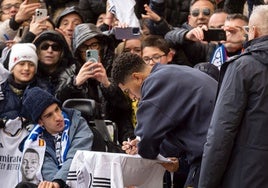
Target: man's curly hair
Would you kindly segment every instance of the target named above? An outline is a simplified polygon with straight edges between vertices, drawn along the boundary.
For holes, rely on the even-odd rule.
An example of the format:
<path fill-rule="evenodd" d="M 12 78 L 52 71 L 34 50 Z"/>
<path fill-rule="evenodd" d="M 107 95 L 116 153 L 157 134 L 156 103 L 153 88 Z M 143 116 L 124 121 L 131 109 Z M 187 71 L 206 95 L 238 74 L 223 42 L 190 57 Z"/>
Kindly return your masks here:
<path fill-rule="evenodd" d="M 136 54 L 133 54 L 129 52 L 125 53 L 123 53 L 118 56 L 114 61 L 112 71 L 112 78 L 115 84 L 117 85 L 120 83 L 124 84 L 124 83 L 128 76 L 135 72 L 140 72 L 145 66 L 146 65 L 141 57 Z"/>

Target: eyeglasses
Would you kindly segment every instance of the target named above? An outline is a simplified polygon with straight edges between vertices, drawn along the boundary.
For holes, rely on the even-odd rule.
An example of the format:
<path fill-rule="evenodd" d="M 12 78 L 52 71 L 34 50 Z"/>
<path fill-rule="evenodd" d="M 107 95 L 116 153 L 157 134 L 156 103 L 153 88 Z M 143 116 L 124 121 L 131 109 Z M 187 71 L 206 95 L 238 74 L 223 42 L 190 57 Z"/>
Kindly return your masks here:
<path fill-rule="evenodd" d="M 211 10 L 209 8 L 206 8 L 202 9 L 202 14 L 205 16 L 210 16 L 211 14 Z M 194 18 L 195 17 L 199 16 L 200 12 L 201 9 L 195 9 L 193 10 L 192 10 L 191 14 Z"/>
<path fill-rule="evenodd" d="M 101 47 L 100 46 L 99 42 L 94 42 L 88 45 L 86 44 L 82 44 L 79 49 L 81 50 L 79 51 L 85 51 L 89 49 L 93 49 L 97 50 Z"/>
<path fill-rule="evenodd" d="M 143 58 L 144 62 L 147 64 L 149 64 L 151 60 L 155 63 L 159 62 L 161 58 L 162 57 L 167 55 L 165 54 L 161 55 L 155 55 L 151 57 L 146 56 L 144 57 Z"/>
<path fill-rule="evenodd" d="M 60 45 L 55 43 L 51 44 L 47 43 L 43 43 L 40 48 L 42 50 L 48 50 L 49 47 L 51 47 L 53 51 L 61 51 L 62 49 Z"/>
<path fill-rule="evenodd" d="M 10 9 L 13 7 L 17 9 L 19 9 L 21 3 L 16 3 L 14 4 L 7 4 L 2 6 L 1 8 L 3 13 L 7 14 L 8 12 L 9 14 Z"/>

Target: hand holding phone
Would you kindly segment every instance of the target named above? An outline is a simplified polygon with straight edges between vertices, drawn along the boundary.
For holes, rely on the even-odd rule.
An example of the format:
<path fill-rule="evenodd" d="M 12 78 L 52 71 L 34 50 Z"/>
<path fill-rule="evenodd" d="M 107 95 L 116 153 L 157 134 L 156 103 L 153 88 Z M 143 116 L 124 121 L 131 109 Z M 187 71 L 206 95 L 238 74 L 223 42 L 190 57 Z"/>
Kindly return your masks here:
<path fill-rule="evenodd" d="M 204 35 L 204 39 L 202 40 L 207 41 L 225 41 L 226 39 L 226 32 L 222 29 L 218 29 L 210 28 L 207 30 L 203 30 Z"/>

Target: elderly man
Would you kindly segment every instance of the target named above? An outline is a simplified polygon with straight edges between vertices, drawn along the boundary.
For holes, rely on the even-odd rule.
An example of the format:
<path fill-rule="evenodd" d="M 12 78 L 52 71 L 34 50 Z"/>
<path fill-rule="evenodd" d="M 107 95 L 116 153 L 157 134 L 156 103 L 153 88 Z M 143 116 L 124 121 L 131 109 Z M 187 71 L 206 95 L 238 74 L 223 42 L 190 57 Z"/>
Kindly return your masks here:
<path fill-rule="evenodd" d="M 261 5 L 256 7 L 253 11 L 249 21 L 249 25 L 244 28 L 248 31 L 248 36 L 249 42 L 246 43 L 246 47 L 244 51 L 241 55 L 234 57 L 225 63 L 228 67 L 223 79 L 211 121 L 207 137 L 207 141 L 204 147 L 204 151 L 201 168 L 199 188 L 214 188 L 223 187 L 234 188 L 241 187 L 245 188 L 260 187 L 268 187 L 268 174 L 264 173 L 268 167 L 268 139 L 267 141 L 268 123 L 268 82 L 267 78 L 268 74 L 268 65 L 267 61 L 268 55 L 268 5 Z"/>

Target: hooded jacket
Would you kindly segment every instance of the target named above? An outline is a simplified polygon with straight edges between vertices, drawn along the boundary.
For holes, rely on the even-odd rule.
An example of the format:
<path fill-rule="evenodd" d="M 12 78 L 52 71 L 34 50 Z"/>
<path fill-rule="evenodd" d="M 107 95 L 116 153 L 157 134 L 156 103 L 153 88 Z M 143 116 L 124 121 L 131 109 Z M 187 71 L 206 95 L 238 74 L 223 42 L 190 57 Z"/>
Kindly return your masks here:
<path fill-rule="evenodd" d="M 73 49 L 73 53 L 78 60 L 78 68 L 80 69 L 83 63 L 82 62 L 78 53 L 78 48 L 86 41 L 92 38 L 97 38 L 99 42 L 101 47 L 99 56 L 100 56 L 102 64 L 106 70 L 108 76 L 110 76 L 111 69 L 114 56 L 115 42 L 110 36 L 103 34 L 99 28 L 94 24 L 89 23 L 85 23 L 83 24 L 79 24 L 75 29 L 73 35 L 73 44 L 72 42 Z"/>
<path fill-rule="evenodd" d="M 94 99 L 97 103 L 98 108 L 97 109 L 96 118 L 107 119 L 114 121 L 117 124 L 119 133 L 119 139 L 120 143 L 125 140 L 129 137 L 133 136 L 133 127 L 131 121 L 131 105 L 123 93 L 120 88 L 113 84 L 107 88 L 103 87 L 99 82 L 93 79 L 88 79 L 81 87 L 76 87 L 74 84 L 75 77 L 84 63 L 80 56 L 78 49 L 84 42 L 90 39 L 95 37 L 99 40 L 101 48 L 100 52 L 101 62 L 106 70 L 108 78 L 111 71 L 114 54 L 114 48 L 110 42 L 110 38 L 102 33 L 95 25 L 90 23 L 88 24 L 81 24 L 76 27 L 74 32 L 73 45 L 73 52 L 77 58 L 78 62 L 65 70 L 59 77 L 60 81 L 58 92 L 56 93 L 56 97 L 62 101 L 72 98 L 87 98 Z"/>
<path fill-rule="evenodd" d="M 245 188 L 260 187 L 268 187 L 268 174 L 264 172 L 268 169 L 268 142 L 267 138 L 268 126 L 267 128 L 268 120 L 268 64 L 267 60 L 268 54 L 268 36 L 265 36 L 251 40 L 247 44 L 243 54 L 230 58 L 225 66 L 229 65 L 223 78 L 220 88 L 215 108 L 207 135 L 207 142 L 204 147 L 204 151 L 199 184 L 199 188 L 214 188 L 223 187 L 234 188 L 241 187 Z"/>
<path fill-rule="evenodd" d="M 58 67 L 54 72 L 50 73 L 47 71 L 47 67 L 41 62 L 39 60 L 38 65 L 37 77 L 45 82 L 43 88 L 47 88 L 46 90 L 50 90 L 52 94 L 56 94 L 58 92 L 59 80 L 59 75 L 65 71 L 69 66 L 75 63 L 75 61 L 65 39 L 59 32 L 50 30 L 48 30 L 43 32 L 35 39 L 33 43 L 34 43 L 38 51 L 40 44 L 44 41 L 50 40 L 51 41 L 56 42 L 61 45 L 63 50 L 61 56 L 58 63 Z"/>

